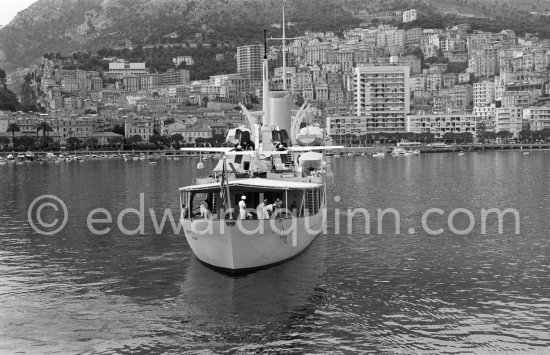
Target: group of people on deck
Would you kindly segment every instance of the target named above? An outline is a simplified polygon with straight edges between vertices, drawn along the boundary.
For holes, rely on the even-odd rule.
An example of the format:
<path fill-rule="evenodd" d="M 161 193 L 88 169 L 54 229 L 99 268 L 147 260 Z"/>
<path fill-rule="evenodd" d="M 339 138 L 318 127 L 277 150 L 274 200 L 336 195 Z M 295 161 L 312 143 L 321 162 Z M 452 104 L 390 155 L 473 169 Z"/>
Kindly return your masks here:
<path fill-rule="evenodd" d="M 283 203 L 281 199 L 277 197 L 273 203 L 269 204 L 268 199 L 264 199 L 256 208 L 257 219 L 269 219 L 273 214 L 278 215 L 279 211 L 283 208 Z M 253 215 L 247 211 L 246 202 L 246 196 L 242 195 L 238 205 L 239 208 L 238 219 L 252 219 Z M 212 218 L 212 214 L 206 201 L 202 201 L 200 204 L 200 218 L 208 219 Z M 294 201 L 290 206 L 290 211 L 295 211 L 297 207 Z M 184 205 L 185 211 L 187 210 Z M 184 212 L 184 216 L 187 212 Z"/>
<path fill-rule="evenodd" d="M 256 208 L 257 219 L 269 219 L 273 213 L 277 214 L 282 207 L 282 201 L 280 198 L 276 198 L 272 204 L 269 204 L 267 199 L 264 199 Z M 239 214 L 238 219 L 249 219 L 253 217 L 246 209 L 246 197 L 244 194 L 238 204 L 239 208 Z"/>

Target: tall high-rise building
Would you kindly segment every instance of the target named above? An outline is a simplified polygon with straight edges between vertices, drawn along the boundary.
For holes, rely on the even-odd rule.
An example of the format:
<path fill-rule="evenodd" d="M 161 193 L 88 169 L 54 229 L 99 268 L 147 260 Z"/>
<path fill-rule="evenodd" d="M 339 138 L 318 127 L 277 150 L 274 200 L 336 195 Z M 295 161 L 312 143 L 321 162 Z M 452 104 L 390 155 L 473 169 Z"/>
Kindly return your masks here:
<path fill-rule="evenodd" d="M 246 80 L 253 82 L 257 81 L 262 82 L 262 69 L 263 47 L 262 45 L 248 45 L 246 46 L 237 47 L 237 72 Z"/>
<path fill-rule="evenodd" d="M 386 132 L 390 133 L 401 132 L 405 132 L 405 117 L 410 111 L 410 70 L 409 66 L 363 66 L 355 68 L 354 79 L 355 90 L 354 91 L 356 111 L 357 116 L 365 117 L 367 124 L 366 126 L 368 133 Z"/>

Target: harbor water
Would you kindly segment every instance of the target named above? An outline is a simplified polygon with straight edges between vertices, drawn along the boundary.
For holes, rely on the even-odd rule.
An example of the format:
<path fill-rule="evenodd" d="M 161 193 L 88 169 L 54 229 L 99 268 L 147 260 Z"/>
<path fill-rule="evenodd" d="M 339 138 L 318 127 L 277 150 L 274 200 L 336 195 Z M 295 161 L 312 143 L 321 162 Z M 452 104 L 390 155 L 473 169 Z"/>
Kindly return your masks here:
<path fill-rule="evenodd" d="M 170 211 L 176 222 L 179 214 L 178 188 L 191 183 L 195 177 L 207 175 L 216 160 L 206 160 L 204 171 L 195 168 L 199 159 L 159 160 L 155 166 L 145 161 L 110 159 L 54 164 L 27 163 L 0 165 L 0 353 L 61 354 L 355 353 L 410 354 L 548 353 L 550 342 L 550 154 L 543 151 L 529 153 L 505 151 L 497 152 L 422 154 L 418 156 L 375 158 L 364 156 L 334 158 L 331 162 L 334 181 L 328 188 L 328 227 L 304 253 L 281 265 L 238 276 L 220 274 L 197 261 L 188 246 L 184 236 L 167 223 L 160 229 L 161 217 Z M 66 225 L 58 232 L 48 236 L 37 232 L 29 222 L 29 208 L 39 196 L 54 195 L 67 207 Z M 483 209 L 517 210 L 519 222 L 510 211 L 501 222 L 494 215 L 483 222 Z M 50 205 L 42 209 L 45 224 L 61 218 Z M 87 224 L 91 213 L 104 222 L 95 224 L 95 231 Z M 146 211 L 143 221 L 127 208 Z M 422 220 L 430 210 L 430 219 Z"/>

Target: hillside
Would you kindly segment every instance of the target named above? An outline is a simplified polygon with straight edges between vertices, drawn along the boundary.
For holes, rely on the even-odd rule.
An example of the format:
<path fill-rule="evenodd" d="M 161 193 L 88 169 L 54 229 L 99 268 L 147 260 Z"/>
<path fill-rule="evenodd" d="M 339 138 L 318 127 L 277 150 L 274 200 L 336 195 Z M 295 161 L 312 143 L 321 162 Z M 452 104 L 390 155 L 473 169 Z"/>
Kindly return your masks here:
<path fill-rule="evenodd" d="M 104 47 L 110 48 L 167 43 L 190 45 L 205 43 L 210 46 L 225 45 L 231 48 L 238 45 L 260 42 L 264 28 L 268 28 L 271 35 L 277 36 L 279 30 L 269 25 L 280 22 L 282 0 L 39 0 L 23 11 L 8 25 L 0 29 L 0 67 L 8 71 L 37 62 L 44 53 L 59 52 L 66 55 L 74 51 L 95 51 Z M 300 35 L 306 30 L 321 31 L 339 31 L 359 26 L 369 14 L 387 10 L 400 10 L 412 8 L 429 9 L 430 16 L 450 14 L 436 22 L 441 26 L 455 22 L 457 12 L 476 14 L 477 19 L 459 19 L 463 22 L 474 21 L 474 28 L 487 29 L 511 28 L 520 32 L 532 31 L 550 35 L 549 17 L 530 15 L 530 11 L 545 12 L 550 9 L 550 3 L 545 0 L 389 0 L 287 0 L 287 18 L 290 23 L 289 36 Z"/>
<path fill-rule="evenodd" d="M 8 70 L 35 62 L 43 53 L 56 52 L 67 54 L 76 50 L 84 51 L 89 50 L 93 51 L 103 47 L 111 47 L 157 43 L 176 42 L 208 42 L 215 41 L 237 45 L 261 40 L 263 29 L 276 22 L 280 22 L 281 0 L 63 0 L 40 0 L 23 11 L 8 25 L 0 29 L 0 66 Z M 341 9 L 340 5 L 328 0 L 294 0 L 288 6 L 288 20 L 296 23 L 294 29 L 299 30 L 311 29 L 336 30 L 359 24 L 350 14 Z M 317 14 L 314 16 L 305 16 L 296 14 Z M 178 38 L 169 38 L 170 34 Z"/>

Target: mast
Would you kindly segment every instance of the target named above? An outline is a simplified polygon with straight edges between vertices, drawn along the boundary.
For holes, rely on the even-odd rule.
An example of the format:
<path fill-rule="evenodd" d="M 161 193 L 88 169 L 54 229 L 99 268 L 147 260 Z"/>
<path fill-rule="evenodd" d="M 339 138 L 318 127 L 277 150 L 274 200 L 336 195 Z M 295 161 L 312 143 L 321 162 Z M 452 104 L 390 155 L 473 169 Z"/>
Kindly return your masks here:
<path fill-rule="evenodd" d="M 263 69 L 263 115 L 262 126 L 269 126 L 270 124 L 268 114 L 268 109 L 269 101 L 268 97 L 269 95 L 268 72 L 267 49 L 267 32 L 264 28 L 264 46 Z"/>
<path fill-rule="evenodd" d="M 286 0 L 284 0 L 283 3 L 283 7 L 282 32 L 283 36 L 282 41 L 282 52 L 283 64 L 282 62 L 283 70 L 283 77 L 282 75 L 283 81 L 283 90 L 285 91 L 287 90 L 286 75 L 286 37 L 285 33 L 286 27 L 285 16 L 285 12 Z"/>
<path fill-rule="evenodd" d="M 272 135 L 271 128 L 272 124 L 271 119 L 269 115 L 269 94 L 268 71 L 267 48 L 267 32 L 264 28 L 264 47 L 263 70 L 263 108 L 262 125 L 258 133 L 258 137 L 262 136 L 261 137 L 261 143 L 262 145 L 261 150 L 271 150 L 272 139 Z M 260 150 L 260 146 L 258 143 L 256 146 L 256 150 Z"/>

